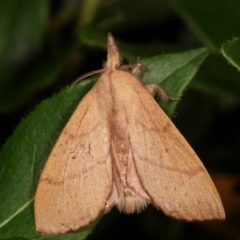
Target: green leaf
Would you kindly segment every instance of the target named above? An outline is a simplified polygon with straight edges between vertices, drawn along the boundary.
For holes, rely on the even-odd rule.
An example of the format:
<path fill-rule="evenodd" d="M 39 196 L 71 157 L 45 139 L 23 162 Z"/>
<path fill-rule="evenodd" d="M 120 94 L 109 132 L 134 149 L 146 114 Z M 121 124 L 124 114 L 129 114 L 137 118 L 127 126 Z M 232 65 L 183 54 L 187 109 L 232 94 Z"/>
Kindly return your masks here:
<path fill-rule="evenodd" d="M 159 42 L 160 41 L 154 42 L 150 42 L 147 44 L 131 44 L 118 40 L 117 44 L 122 56 L 123 57 L 132 62 L 136 61 L 136 58 L 140 56 L 148 56 L 146 57 L 156 56 L 156 53 L 165 53 L 177 51 L 180 51 L 187 50 L 182 47 L 167 43 Z M 86 44 L 89 46 L 99 47 L 105 49 L 106 49 L 106 45 L 107 33 L 100 30 L 100 29 L 93 25 L 90 24 L 83 27 L 79 35 L 79 38 L 81 42 Z"/>
<path fill-rule="evenodd" d="M 240 36 L 240 30 L 239 26 L 240 18 L 239 11 L 240 13 L 240 1 L 236 0 L 227 0 L 229 1 L 221 0 L 203 0 L 199 1 L 185 0 L 171 0 L 172 4 L 176 9 L 183 17 L 193 30 L 204 43 L 207 47 L 216 52 L 220 49 L 220 45 L 232 38 Z"/>
<path fill-rule="evenodd" d="M 23 236 L 33 239 L 43 238 L 37 234 L 34 227 L 33 202 L 36 187 L 40 172 L 49 153 L 64 125 L 75 108 L 79 100 L 92 84 L 90 81 L 85 81 L 71 89 L 65 89 L 51 99 L 45 101 L 25 119 L 24 119 L 4 146 L 0 154 L 0 191 L 1 195 L 0 210 L 0 237 Z M 82 235 L 85 236 L 90 232 L 94 225 L 79 233 L 65 235 L 64 239 L 81 239 Z M 52 235 L 44 238 L 54 238 Z"/>
<path fill-rule="evenodd" d="M 228 96 L 232 98 L 236 98 L 239 99 L 240 95 L 240 74 L 230 65 L 226 63 L 225 59 L 219 56 L 210 55 L 203 64 L 201 68 L 191 85 L 197 88 L 202 89 L 211 93 L 217 93 L 223 96 Z"/>
<path fill-rule="evenodd" d="M 0 74 L 1 78 L 0 85 L 0 102 L 1 102 L 0 111 L 10 111 L 10 106 L 14 105 L 13 101 L 17 102 L 22 101 L 22 97 L 21 93 L 25 90 L 23 82 L 24 82 L 23 72 L 29 72 L 29 66 L 26 70 L 28 64 L 33 61 L 34 55 L 35 57 L 41 48 L 46 26 L 47 28 L 49 5 L 49 1 L 45 0 L 37 0 L 33 1 L 29 0 L 21 0 L 23 1 L 14 0 L 10 1 L 0 0 L 0 63 Z M 31 81 L 33 85 L 35 79 Z"/>
<path fill-rule="evenodd" d="M 146 83 L 154 82 L 160 85 L 166 92 L 170 96 L 177 97 L 181 97 L 182 94 L 187 85 L 188 85 L 194 76 L 200 66 L 207 56 L 208 54 L 206 48 L 200 48 L 198 49 L 192 50 L 184 52 L 172 54 L 168 54 L 155 57 L 143 60 L 141 61 L 147 65 L 147 71 L 143 75 L 142 81 Z M 178 102 L 174 101 L 167 103 L 162 101 L 161 106 L 169 116 L 172 115 L 177 103 Z"/>
<path fill-rule="evenodd" d="M 20 104 L 31 96 L 37 91 L 44 88 L 49 85 L 54 81 L 61 71 L 65 63 L 67 58 L 73 51 L 77 47 L 77 43 L 73 43 L 63 51 L 59 56 L 36 69 L 30 74 L 24 78 L 24 81 L 20 83 L 20 85 L 16 84 L 14 88 L 11 89 L 11 91 L 5 91 L 5 93 L 0 96 L 0 102 L 5 102 L 0 107 L 0 112 L 4 112 L 14 108 L 20 105 Z"/>
<path fill-rule="evenodd" d="M 240 39 L 235 39 L 231 41 L 231 42 L 223 44 L 221 48 L 221 51 L 223 55 L 228 61 L 231 64 L 239 70 L 240 70 Z"/>
<path fill-rule="evenodd" d="M 84 239 L 92 230 L 95 226 L 96 222 L 84 230 L 79 232 L 58 236 L 46 236 L 38 235 L 35 230 L 34 223 L 33 203 L 36 188 L 40 174 L 47 158 L 64 126 L 68 120 L 81 99 L 94 83 L 94 78 L 91 78 L 76 85 L 72 88 L 65 89 L 50 99 L 44 101 L 27 117 L 21 122 L 11 137 L 4 146 L 0 154 L 0 193 L 1 197 L 0 206 L 0 239 L 14 236 L 25 237 L 32 239 Z M 181 96 L 185 88 L 207 55 L 206 49 L 202 48 L 194 50 L 175 54 L 169 54 L 141 60 L 145 63 L 148 70 L 143 75 L 143 81 L 161 84 L 168 94 L 172 96 Z M 177 103 L 166 103 L 164 109 L 170 113 L 172 113 Z"/>
<path fill-rule="evenodd" d="M 17 0 L 8 1 L 0 0 L 0 32 L 1 36 L 0 43 L 0 56 L 1 60 L 6 53 L 12 57 L 20 58 L 21 54 L 27 54 L 22 51 L 31 48 L 33 51 L 37 51 L 41 43 L 42 35 L 45 29 L 48 18 L 48 4 L 46 0 L 38 0 L 34 1 L 28 0 L 23 0 L 20 2 Z"/>
<path fill-rule="evenodd" d="M 21 237 L 11 237 L 9 238 L 5 238 L 1 240 L 29 240 L 29 238 Z"/>

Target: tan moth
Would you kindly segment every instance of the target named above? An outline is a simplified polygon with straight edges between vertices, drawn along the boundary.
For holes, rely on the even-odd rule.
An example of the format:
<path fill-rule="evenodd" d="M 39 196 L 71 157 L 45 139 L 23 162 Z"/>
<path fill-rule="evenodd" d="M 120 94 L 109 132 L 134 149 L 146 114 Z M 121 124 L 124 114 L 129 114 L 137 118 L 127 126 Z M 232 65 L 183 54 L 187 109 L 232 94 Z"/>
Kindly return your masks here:
<path fill-rule="evenodd" d="M 202 163 L 190 146 L 156 102 L 149 92 L 140 82 L 135 75 L 127 70 L 128 67 L 121 66 L 120 55 L 112 37 L 109 33 L 108 38 L 108 52 L 107 61 L 102 71 L 95 71 L 102 73 L 96 83 L 81 101 L 63 130 L 52 151 L 42 172 L 37 189 L 35 200 L 35 220 L 37 232 L 48 234 L 60 234 L 78 230 L 86 226 L 95 220 L 103 213 L 108 212 L 114 205 L 121 211 L 126 213 L 141 212 L 149 203 L 162 210 L 168 216 L 189 221 L 215 219 L 225 219 L 225 213 L 218 193 L 210 177 Z M 167 97 L 161 89 L 157 88 L 158 92 Z"/>

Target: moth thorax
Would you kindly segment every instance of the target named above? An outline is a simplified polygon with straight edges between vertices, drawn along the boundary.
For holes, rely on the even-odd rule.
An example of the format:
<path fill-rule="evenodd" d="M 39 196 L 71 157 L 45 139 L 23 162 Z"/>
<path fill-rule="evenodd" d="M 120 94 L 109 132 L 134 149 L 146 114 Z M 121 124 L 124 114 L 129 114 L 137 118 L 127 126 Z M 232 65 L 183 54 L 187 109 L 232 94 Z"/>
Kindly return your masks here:
<path fill-rule="evenodd" d="M 148 203 L 146 200 L 129 189 L 125 189 L 124 191 L 124 195 L 122 195 L 119 199 L 118 204 L 117 206 L 120 212 L 124 212 L 128 214 L 130 214 L 136 212 L 140 212 L 146 207 Z"/>

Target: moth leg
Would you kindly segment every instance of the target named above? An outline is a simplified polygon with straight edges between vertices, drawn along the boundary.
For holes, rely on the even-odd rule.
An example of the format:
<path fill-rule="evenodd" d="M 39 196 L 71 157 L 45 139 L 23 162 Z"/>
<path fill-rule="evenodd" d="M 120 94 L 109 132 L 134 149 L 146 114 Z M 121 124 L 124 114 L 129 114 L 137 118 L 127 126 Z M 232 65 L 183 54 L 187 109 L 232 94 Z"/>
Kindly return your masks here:
<path fill-rule="evenodd" d="M 149 84 L 145 84 L 144 86 L 150 93 L 153 97 L 161 97 L 161 99 L 165 100 L 163 101 L 176 100 L 180 100 L 180 97 L 174 97 L 168 96 L 166 92 L 159 86 L 157 84 L 151 83 Z"/>
<path fill-rule="evenodd" d="M 161 99 L 165 101 L 174 100 L 180 100 L 180 98 L 178 97 L 174 97 L 168 96 L 166 92 L 159 86 L 158 85 L 153 83 L 148 83 L 150 84 L 145 84 L 144 86 L 150 93 L 154 98 L 157 97 L 161 97 Z M 136 65 L 132 68 L 131 72 L 138 80 L 140 75 L 141 72 L 146 70 L 147 68 L 144 64 L 140 62 L 140 58 L 138 56 Z"/>

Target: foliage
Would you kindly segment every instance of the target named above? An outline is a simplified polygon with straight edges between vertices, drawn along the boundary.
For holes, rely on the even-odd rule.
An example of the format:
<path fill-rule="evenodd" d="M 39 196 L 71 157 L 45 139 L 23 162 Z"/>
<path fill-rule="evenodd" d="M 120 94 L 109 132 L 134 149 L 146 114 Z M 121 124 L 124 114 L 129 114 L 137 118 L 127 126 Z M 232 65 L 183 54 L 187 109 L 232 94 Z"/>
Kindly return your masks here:
<path fill-rule="evenodd" d="M 173 120 L 183 134 L 200 156 L 207 168 L 213 172 L 239 173 L 236 167 L 239 156 L 239 125 L 240 73 L 240 39 L 239 17 L 240 2 L 236 0 L 203 0 L 199 2 L 188 0 L 101 1 L 97 0 L 73 1 L 22 0 L 20 4 L 17 0 L 8 1 L 0 0 L 0 110 L 1 142 L 3 146 L 0 155 L 0 239 L 84 239 L 91 233 L 88 239 L 113 237 L 111 234 L 119 233 L 114 239 L 138 237 L 140 239 L 183 239 L 190 235 L 192 239 L 212 239 L 216 235 L 207 231 L 202 231 L 189 224 L 167 218 L 159 211 L 150 208 L 138 216 L 121 216 L 114 211 L 80 232 L 57 236 L 43 236 L 36 233 L 34 223 L 33 202 L 38 179 L 45 162 L 59 134 L 81 99 L 94 83 L 96 76 L 77 84 L 72 88 L 62 88 L 71 84 L 76 77 L 89 71 L 101 68 L 102 63 L 106 56 L 106 35 L 111 31 L 118 44 L 121 54 L 127 62 L 135 62 L 138 56 L 148 69 L 140 75 L 143 82 L 154 82 L 161 85 L 170 96 L 182 96 L 180 102 L 160 103 L 163 109 L 171 116 L 177 104 L 177 118 L 174 114 Z M 125 235 L 131 225 L 132 234 Z M 28 116 L 21 120 L 24 115 L 29 112 Z M 54 91 L 59 93 L 53 96 Z M 97 229 L 93 230 L 98 223 Z"/>

